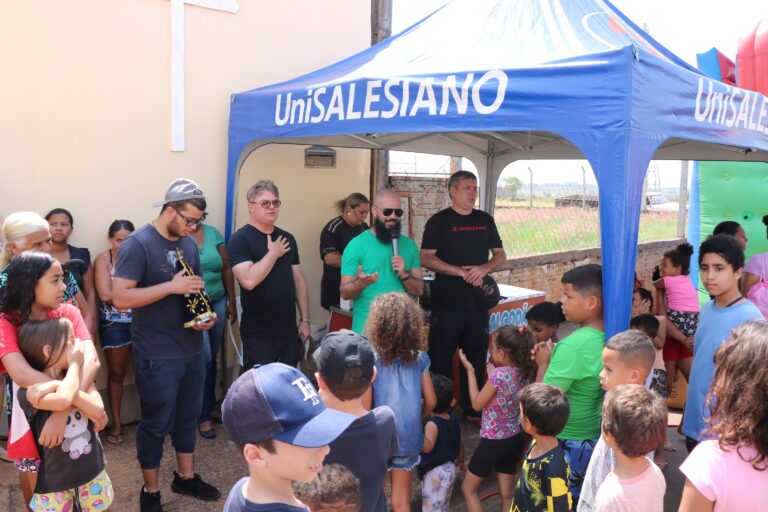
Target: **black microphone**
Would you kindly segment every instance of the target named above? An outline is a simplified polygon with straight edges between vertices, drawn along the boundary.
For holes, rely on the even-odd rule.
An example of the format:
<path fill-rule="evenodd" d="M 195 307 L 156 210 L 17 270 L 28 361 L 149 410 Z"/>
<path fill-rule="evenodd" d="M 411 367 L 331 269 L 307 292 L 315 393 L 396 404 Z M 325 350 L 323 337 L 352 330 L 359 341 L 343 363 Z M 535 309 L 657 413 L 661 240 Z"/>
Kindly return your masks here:
<path fill-rule="evenodd" d="M 393 256 L 398 256 L 399 254 L 398 246 L 400 233 L 400 229 L 399 225 L 390 229 L 390 234 L 393 251 Z"/>

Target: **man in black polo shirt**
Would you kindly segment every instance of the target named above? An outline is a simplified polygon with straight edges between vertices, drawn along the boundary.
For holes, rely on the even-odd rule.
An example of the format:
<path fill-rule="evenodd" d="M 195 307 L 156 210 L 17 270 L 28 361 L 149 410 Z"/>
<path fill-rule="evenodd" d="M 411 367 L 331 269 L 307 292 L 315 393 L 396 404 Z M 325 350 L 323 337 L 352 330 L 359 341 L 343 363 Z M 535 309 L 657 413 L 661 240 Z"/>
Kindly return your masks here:
<path fill-rule="evenodd" d="M 249 223 L 232 235 L 228 245 L 228 252 L 233 271 L 241 287 L 242 316 L 240 324 L 240 330 L 244 354 L 244 370 L 256 364 L 282 362 L 290 366 L 297 366 L 300 356 L 300 339 L 306 339 L 310 334 L 308 287 L 299 262 L 298 246 L 293 235 L 274 225 L 279 216 L 281 203 L 277 186 L 271 180 L 262 180 L 253 185 L 247 192 Z M 297 329 L 296 308 L 297 304 L 301 318 Z"/>
<path fill-rule="evenodd" d="M 430 297 L 431 311 L 429 342 L 429 353 L 432 371 L 452 378 L 452 357 L 459 345 L 475 368 L 479 388 L 486 361 L 488 337 L 488 313 L 475 296 L 472 288 L 481 285 L 485 275 L 501 267 L 507 259 L 501 239 L 492 216 L 474 207 L 478 192 L 477 180 L 474 174 L 467 171 L 457 171 L 449 180 L 448 189 L 452 202 L 451 206 L 432 216 L 427 223 L 424 231 L 420 256 L 422 265 L 436 273 Z M 464 416 L 474 417 L 478 415 L 471 406 L 465 372 L 461 372 L 461 405 Z"/>

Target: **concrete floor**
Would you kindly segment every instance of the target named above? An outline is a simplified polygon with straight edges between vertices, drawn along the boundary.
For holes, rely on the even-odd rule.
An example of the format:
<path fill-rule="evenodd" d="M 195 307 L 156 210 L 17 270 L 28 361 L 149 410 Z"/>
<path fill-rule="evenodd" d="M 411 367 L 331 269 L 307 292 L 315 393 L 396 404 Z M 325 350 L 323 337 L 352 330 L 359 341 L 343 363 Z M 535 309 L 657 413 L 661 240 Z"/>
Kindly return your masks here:
<path fill-rule="evenodd" d="M 215 425 L 218 436 L 215 440 L 198 439 L 196 455 L 196 466 L 203 479 L 217 486 L 224 497 L 217 502 L 203 502 L 173 493 L 169 488 L 175 466 L 172 447 L 168 441 L 165 448 L 168 456 L 164 457 L 161 467 L 161 490 L 163 506 L 167 512 L 196 511 L 221 511 L 229 488 L 239 479 L 248 473 L 242 458 L 228 439 L 222 425 Z M 135 425 L 124 428 L 125 441 L 119 446 L 103 443 L 108 466 L 107 470 L 115 490 L 115 502 L 110 510 L 116 512 L 134 512 L 138 510 L 138 500 L 141 483 L 141 476 L 135 457 Z M 665 512 L 672 512 L 677 510 L 685 479 L 678 469 L 686 455 L 683 439 L 673 426 L 668 431 L 668 437 L 676 451 L 667 453 L 668 468 L 664 471 L 667 481 L 667 492 L 665 496 Z M 16 471 L 11 464 L 0 462 L 0 512 L 18 512 L 24 510 Z M 479 430 L 477 425 L 461 422 L 468 459 L 479 441 Z M 458 481 L 454 489 L 451 511 L 461 511 L 466 510 Z M 481 495 L 492 492 L 497 488 L 496 479 L 492 476 L 486 480 L 481 488 Z M 486 510 L 498 511 L 501 507 L 499 497 L 492 497 L 483 502 Z M 419 489 L 414 485 L 414 511 L 419 509 Z M 677 417 L 670 415 L 672 424 Z"/>

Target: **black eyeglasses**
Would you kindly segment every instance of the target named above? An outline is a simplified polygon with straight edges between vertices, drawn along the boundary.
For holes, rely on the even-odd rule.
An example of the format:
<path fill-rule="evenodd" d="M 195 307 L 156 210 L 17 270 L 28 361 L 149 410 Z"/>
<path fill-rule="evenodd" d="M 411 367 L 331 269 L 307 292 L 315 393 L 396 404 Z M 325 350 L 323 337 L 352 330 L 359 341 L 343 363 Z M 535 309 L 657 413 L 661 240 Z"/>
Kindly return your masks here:
<path fill-rule="evenodd" d="M 402 217 L 404 213 L 404 210 L 399 208 L 394 209 L 392 208 L 385 208 L 381 210 L 383 211 L 382 212 L 385 217 L 389 217 L 390 216 L 394 213 L 394 215 L 398 217 Z"/>
<path fill-rule="evenodd" d="M 177 209 L 173 208 L 176 214 L 177 214 L 184 220 L 187 227 L 191 227 L 195 225 L 199 225 L 203 223 L 207 217 L 208 214 L 204 212 L 202 216 L 197 219 L 190 217 L 188 217 L 180 213 Z"/>
<path fill-rule="evenodd" d="M 260 205 L 262 209 L 267 209 L 271 206 L 275 208 L 279 208 L 282 204 L 281 200 L 277 199 L 271 201 L 267 200 L 258 201 L 258 202 L 253 201 L 249 201 L 249 204 L 256 204 Z"/>

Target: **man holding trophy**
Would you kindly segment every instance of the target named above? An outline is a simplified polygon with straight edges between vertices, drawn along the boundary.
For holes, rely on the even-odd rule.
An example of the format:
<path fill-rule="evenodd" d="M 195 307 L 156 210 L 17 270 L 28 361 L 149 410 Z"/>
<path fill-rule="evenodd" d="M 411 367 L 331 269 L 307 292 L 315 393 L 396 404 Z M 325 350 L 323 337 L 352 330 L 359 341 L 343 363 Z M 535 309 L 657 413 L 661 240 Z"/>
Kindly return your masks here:
<path fill-rule="evenodd" d="M 206 198 L 193 180 L 175 179 L 166 192 L 164 200 L 154 206 L 162 206 L 159 216 L 151 222 L 133 232 L 121 245 L 116 264 L 113 286 L 113 303 L 117 308 L 134 310 L 131 334 L 136 382 L 141 402 L 141 417 L 136 437 L 137 453 L 144 480 L 140 495 L 140 511 L 145 512 L 162 511 L 159 489 L 159 470 L 165 436 L 170 434 L 176 453 L 178 472 L 174 472 L 172 491 L 205 500 L 218 500 L 220 492 L 202 480 L 194 471 L 193 455 L 195 447 L 197 419 L 202 406 L 203 385 L 205 376 L 202 331 L 210 329 L 217 319 L 210 309 L 200 272 L 199 252 L 195 241 L 187 235 L 205 219 Z"/>

